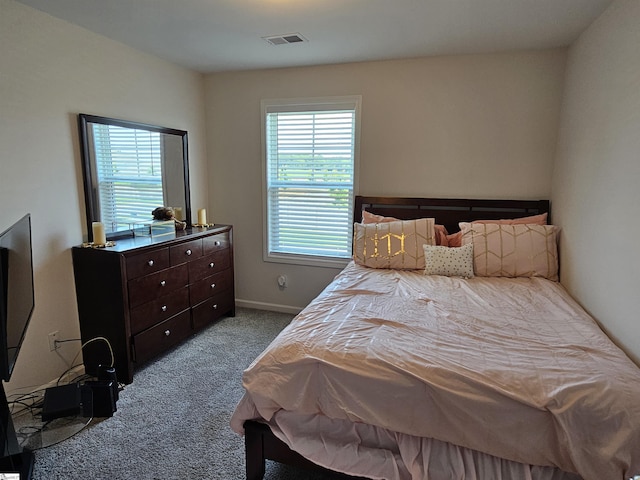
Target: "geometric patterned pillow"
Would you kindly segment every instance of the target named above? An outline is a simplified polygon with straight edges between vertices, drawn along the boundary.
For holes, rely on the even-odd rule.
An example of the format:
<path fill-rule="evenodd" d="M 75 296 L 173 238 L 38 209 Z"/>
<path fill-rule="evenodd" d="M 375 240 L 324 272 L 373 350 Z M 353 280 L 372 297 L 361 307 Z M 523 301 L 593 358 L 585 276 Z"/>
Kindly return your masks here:
<path fill-rule="evenodd" d="M 405 270 L 424 269 L 425 265 L 423 244 L 435 245 L 434 218 L 422 218 L 422 219 L 365 224 L 355 223 L 354 227 L 353 256 L 355 263 L 372 268 L 380 268 Z"/>
<path fill-rule="evenodd" d="M 468 244 L 463 246 L 455 248 L 440 246 L 423 245 L 425 256 L 425 275 L 459 276 L 471 279 L 474 275 L 473 256 L 473 244 Z"/>
<path fill-rule="evenodd" d="M 542 277 L 558 281 L 558 266 L 557 235 L 559 227 L 552 225 L 514 224 L 487 224 L 467 223 L 461 222 L 460 226 L 462 233 L 462 245 L 473 244 L 474 266 L 474 271 L 477 276 L 532 277 Z"/>

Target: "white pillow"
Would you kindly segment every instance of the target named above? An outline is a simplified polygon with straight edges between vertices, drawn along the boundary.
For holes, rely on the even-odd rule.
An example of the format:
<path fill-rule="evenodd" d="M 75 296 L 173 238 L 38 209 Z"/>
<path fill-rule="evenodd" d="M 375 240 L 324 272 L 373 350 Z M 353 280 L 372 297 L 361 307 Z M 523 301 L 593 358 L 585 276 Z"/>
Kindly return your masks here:
<path fill-rule="evenodd" d="M 430 275 L 457 276 L 468 278 L 474 277 L 473 262 L 473 244 L 469 243 L 460 247 L 449 247 L 443 246 L 423 245 L 425 260 L 425 266 L 424 275 Z"/>

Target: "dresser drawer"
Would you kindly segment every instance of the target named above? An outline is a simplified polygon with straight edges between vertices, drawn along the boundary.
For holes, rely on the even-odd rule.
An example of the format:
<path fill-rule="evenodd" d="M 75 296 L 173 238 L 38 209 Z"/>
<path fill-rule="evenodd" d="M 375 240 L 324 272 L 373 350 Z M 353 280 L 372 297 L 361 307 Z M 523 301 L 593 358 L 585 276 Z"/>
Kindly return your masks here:
<path fill-rule="evenodd" d="M 189 288 L 184 287 L 162 297 L 143 304 L 131 310 L 131 333 L 136 334 L 177 314 L 190 308 L 189 298 Z"/>
<path fill-rule="evenodd" d="M 219 250 L 227 249 L 230 245 L 230 240 L 229 231 L 209 236 L 203 239 L 203 243 L 204 255 L 209 254 Z"/>
<path fill-rule="evenodd" d="M 169 251 L 170 253 L 170 261 L 171 265 L 176 265 L 190 261 L 191 261 L 202 256 L 203 252 L 203 248 L 202 239 L 198 239 L 170 247 Z"/>
<path fill-rule="evenodd" d="M 132 256 L 126 259 L 126 271 L 128 279 L 136 278 L 156 272 L 169 267 L 170 266 L 169 253 L 169 248 L 160 248 L 149 252 Z"/>
<path fill-rule="evenodd" d="M 138 334 L 133 336 L 133 343 L 136 362 L 143 362 L 166 350 L 167 349 L 185 339 L 192 333 L 189 312 L 188 310 Z"/>
<path fill-rule="evenodd" d="M 224 249 L 196 260 L 188 264 L 189 270 L 189 278 L 192 283 L 202 279 L 226 269 L 231 265 L 230 253 L 230 249 Z"/>
<path fill-rule="evenodd" d="M 214 295 L 214 296 L 194 307 L 192 310 L 193 325 L 194 329 L 202 328 L 231 310 L 233 307 L 234 300 L 230 290 Z"/>
<path fill-rule="evenodd" d="M 112 248 L 92 249 L 80 245 L 72 247 L 72 253 L 81 339 L 84 344 L 98 337 L 108 338 L 112 348 L 115 368 L 120 381 L 131 384 L 135 368 L 185 339 L 195 332 L 227 315 L 235 315 L 233 232 L 231 225 L 216 225 L 208 228 L 186 228 L 164 238 L 138 237 L 120 238 Z M 96 374 L 99 365 L 104 364 L 105 354 L 104 347 L 91 345 L 82 351 L 85 370 L 90 374 Z"/>
<path fill-rule="evenodd" d="M 196 305 L 210 297 L 218 293 L 230 289 L 233 280 L 231 268 L 223 271 L 191 284 L 190 283 L 189 292 L 191 305 Z"/>
<path fill-rule="evenodd" d="M 187 264 L 182 264 L 142 277 L 128 281 L 129 303 L 130 308 L 132 308 L 155 299 L 156 299 L 188 284 L 188 271 Z"/>

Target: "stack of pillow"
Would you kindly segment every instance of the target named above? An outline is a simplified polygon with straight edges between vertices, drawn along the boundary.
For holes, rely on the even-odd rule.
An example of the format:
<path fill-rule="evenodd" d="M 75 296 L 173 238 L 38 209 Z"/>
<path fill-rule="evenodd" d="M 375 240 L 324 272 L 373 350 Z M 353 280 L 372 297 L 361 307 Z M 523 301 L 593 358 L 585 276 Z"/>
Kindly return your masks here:
<path fill-rule="evenodd" d="M 559 227 L 547 224 L 547 214 L 501 220 L 482 220 L 459 223 L 460 231 L 450 235 L 444 226 L 435 224 L 434 218 L 403 220 L 382 216 L 363 211 L 362 223 L 354 223 L 354 262 L 372 268 L 385 268 L 409 270 L 423 269 L 425 274 L 434 275 L 459 276 L 469 278 L 474 276 L 493 277 L 542 277 L 558 281 L 558 270 L 557 238 Z"/>

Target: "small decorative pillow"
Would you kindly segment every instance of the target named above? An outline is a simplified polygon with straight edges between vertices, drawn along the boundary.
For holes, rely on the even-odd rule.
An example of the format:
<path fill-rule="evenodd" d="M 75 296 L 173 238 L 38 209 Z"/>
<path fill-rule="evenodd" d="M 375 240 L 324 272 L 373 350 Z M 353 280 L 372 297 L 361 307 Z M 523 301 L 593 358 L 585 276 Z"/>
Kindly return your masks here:
<path fill-rule="evenodd" d="M 493 277 L 497 276 L 512 277 L 542 277 L 557 281 L 558 275 L 557 235 L 559 228 L 553 225 L 460 223 L 462 235 L 462 245 L 473 244 L 474 266 L 475 275 Z"/>
<path fill-rule="evenodd" d="M 373 268 L 399 269 L 404 270 L 423 269 L 425 266 L 423 244 L 434 245 L 434 218 L 424 218 L 422 219 L 366 224 L 354 223 L 354 261 L 358 264 Z"/>
<path fill-rule="evenodd" d="M 423 245 L 425 257 L 425 275 L 462 276 L 460 277 L 471 278 L 474 276 L 473 263 L 473 244 L 470 243 L 461 247 L 455 248 L 440 246 Z"/>

